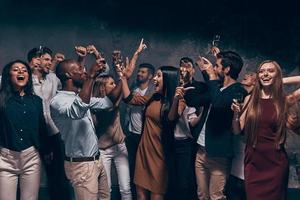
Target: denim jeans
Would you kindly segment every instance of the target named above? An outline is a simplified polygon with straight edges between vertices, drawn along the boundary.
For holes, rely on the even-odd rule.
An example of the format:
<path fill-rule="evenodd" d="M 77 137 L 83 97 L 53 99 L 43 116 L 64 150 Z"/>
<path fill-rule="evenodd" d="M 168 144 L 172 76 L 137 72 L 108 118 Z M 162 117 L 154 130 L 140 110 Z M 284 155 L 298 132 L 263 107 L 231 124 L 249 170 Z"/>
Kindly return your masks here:
<path fill-rule="evenodd" d="M 113 160 L 115 164 L 118 177 L 118 181 L 122 200 L 131 200 L 132 196 L 130 186 L 130 176 L 128 160 L 128 154 L 127 149 L 125 143 L 121 143 L 113 146 L 104 150 L 100 150 L 101 157 L 107 174 L 108 180 L 108 185 L 110 189 L 111 187 L 111 164 L 112 160 Z"/>

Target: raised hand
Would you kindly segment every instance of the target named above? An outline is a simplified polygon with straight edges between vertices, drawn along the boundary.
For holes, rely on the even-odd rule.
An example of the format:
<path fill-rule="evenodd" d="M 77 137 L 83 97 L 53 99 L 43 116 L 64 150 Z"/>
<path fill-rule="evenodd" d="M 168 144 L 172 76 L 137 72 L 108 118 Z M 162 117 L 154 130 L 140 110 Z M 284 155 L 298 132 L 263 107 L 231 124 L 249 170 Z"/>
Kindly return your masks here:
<path fill-rule="evenodd" d="M 87 55 L 87 48 L 82 46 L 75 46 L 75 51 L 79 57 L 86 57 Z"/>
<path fill-rule="evenodd" d="M 87 53 L 92 54 L 94 54 L 96 58 L 97 59 L 101 59 L 102 58 L 101 54 L 96 48 L 94 45 L 89 45 L 85 48 L 87 49 Z"/>
<path fill-rule="evenodd" d="M 125 66 L 123 62 L 117 63 L 115 66 L 116 71 L 120 78 L 124 78 L 126 77 L 127 79 L 127 74 L 126 69 L 129 65 L 129 59 L 127 56 L 126 59 Z"/>
<path fill-rule="evenodd" d="M 231 107 L 232 111 L 236 114 L 234 115 L 240 116 L 240 115 L 242 108 L 242 103 L 238 102 L 238 100 L 237 99 L 233 99 L 233 101 Z"/>
<path fill-rule="evenodd" d="M 218 47 L 214 46 L 211 48 L 211 53 L 216 57 L 217 54 L 220 53 L 220 49 Z"/>
<path fill-rule="evenodd" d="M 201 71 L 205 71 L 206 69 L 206 71 L 212 69 L 213 69 L 213 67 L 211 63 L 208 59 L 204 58 L 205 57 L 198 56 L 197 61 L 196 59 L 196 64 L 199 68 Z"/>
<path fill-rule="evenodd" d="M 65 60 L 65 55 L 61 53 L 57 53 L 54 55 L 53 62 L 56 62 L 57 63 L 62 61 Z"/>
<path fill-rule="evenodd" d="M 120 63 L 121 61 L 122 63 L 122 59 L 121 52 L 120 50 L 114 50 L 112 54 L 112 58 L 114 65 L 116 65 Z"/>
<path fill-rule="evenodd" d="M 144 50 L 148 47 L 147 46 L 144 42 L 144 39 L 142 38 L 139 45 L 138 49 L 136 51 L 137 54 L 139 54 Z"/>
<path fill-rule="evenodd" d="M 101 73 L 105 71 L 106 67 L 105 63 L 101 62 L 95 62 L 92 66 L 88 72 L 88 75 L 92 78 L 94 79 L 95 78 Z"/>

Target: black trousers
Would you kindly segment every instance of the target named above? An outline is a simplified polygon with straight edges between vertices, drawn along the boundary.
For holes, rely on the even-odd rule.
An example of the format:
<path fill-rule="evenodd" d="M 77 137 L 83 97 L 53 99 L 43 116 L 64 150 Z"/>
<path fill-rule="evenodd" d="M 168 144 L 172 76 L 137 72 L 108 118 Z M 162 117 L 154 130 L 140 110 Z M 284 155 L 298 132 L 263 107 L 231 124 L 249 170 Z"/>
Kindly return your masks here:
<path fill-rule="evenodd" d="M 246 196 L 244 180 L 243 180 L 232 175 L 230 175 L 228 180 L 226 184 L 226 189 L 225 187 L 226 195 L 227 199 L 232 200 L 246 200 Z"/>
<path fill-rule="evenodd" d="M 64 165 L 64 154 L 65 156 L 64 148 L 64 144 L 59 133 L 57 134 L 49 137 L 50 142 L 53 152 L 53 158 L 51 162 L 49 164 L 48 162 L 44 162 L 47 177 L 47 181 L 50 199 L 53 200 L 71 200 L 73 195 L 72 188 L 65 174 Z"/>
<path fill-rule="evenodd" d="M 138 147 L 139 144 L 141 139 L 141 135 L 129 132 L 130 133 L 126 136 L 126 140 L 125 141 L 128 153 L 128 158 L 130 173 L 130 178 L 131 186 L 132 196 L 134 200 L 137 198 L 136 193 L 135 186 L 133 182 L 135 167 L 136 155 Z"/>
<path fill-rule="evenodd" d="M 193 199 L 197 199 L 196 190 L 195 167 L 194 168 L 195 154 L 195 146 L 193 140 L 189 138 L 190 139 L 178 140 L 174 140 L 174 153 L 171 159 L 171 166 L 168 167 L 169 177 L 168 192 L 167 190 L 166 199 L 179 200 Z"/>

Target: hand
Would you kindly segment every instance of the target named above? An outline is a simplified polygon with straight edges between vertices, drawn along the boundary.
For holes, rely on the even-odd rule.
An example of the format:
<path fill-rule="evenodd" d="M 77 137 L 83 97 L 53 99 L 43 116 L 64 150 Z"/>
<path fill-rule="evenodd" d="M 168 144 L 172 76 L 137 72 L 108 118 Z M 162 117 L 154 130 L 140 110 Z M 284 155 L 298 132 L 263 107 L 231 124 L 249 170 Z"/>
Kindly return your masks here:
<path fill-rule="evenodd" d="M 213 71 L 213 67 L 211 62 L 207 59 L 203 57 L 199 56 L 198 55 L 198 59 L 196 61 L 196 65 L 198 66 L 201 71 L 205 71 L 204 70 L 208 72 L 209 71 Z"/>
<path fill-rule="evenodd" d="M 214 46 L 211 48 L 211 53 L 216 57 L 217 54 L 220 53 L 220 49 L 218 47 Z"/>
<path fill-rule="evenodd" d="M 293 114 L 289 114 L 287 118 L 287 127 L 290 129 L 295 129 L 296 126 L 297 128 L 297 124 L 299 127 L 299 123 L 297 115 Z"/>
<path fill-rule="evenodd" d="M 115 66 L 116 71 L 120 78 L 127 78 L 126 69 L 127 66 L 128 68 L 129 64 L 129 59 L 130 58 L 126 57 L 126 61 L 125 66 L 123 62 L 119 63 L 118 62 Z"/>
<path fill-rule="evenodd" d="M 75 46 L 75 52 L 76 52 L 78 56 L 83 57 L 87 56 L 87 51 L 86 47 L 80 46 Z"/>
<path fill-rule="evenodd" d="M 57 63 L 62 61 L 65 60 L 65 55 L 61 53 L 57 53 L 54 55 L 53 62 Z"/>
<path fill-rule="evenodd" d="M 112 54 L 112 58 L 114 65 L 118 64 L 122 59 L 121 55 L 121 51 L 119 50 L 114 50 Z"/>
<path fill-rule="evenodd" d="M 141 52 L 147 48 L 146 44 L 144 44 L 144 39 L 142 38 L 139 45 L 138 49 L 136 50 L 136 54 L 140 54 Z"/>
<path fill-rule="evenodd" d="M 95 78 L 101 73 L 105 71 L 106 67 L 106 64 L 102 62 L 95 62 L 90 69 L 88 74 L 90 78 L 94 79 Z"/>
<path fill-rule="evenodd" d="M 235 99 L 234 98 L 231 106 L 232 111 L 237 115 L 239 116 L 241 112 L 242 108 L 242 104 L 240 103 Z"/>
<path fill-rule="evenodd" d="M 181 86 L 177 86 L 179 87 L 176 87 L 176 89 L 175 93 L 174 98 L 179 99 L 183 99 L 185 92 L 192 89 L 195 89 L 195 87 L 187 87 L 185 88 Z"/>
<path fill-rule="evenodd" d="M 97 59 L 101 59 L 102 58 L 101 55 L 94 45 L 89 45 L 85 48 L 87 49 L 87 53 L 92 54 L 94 54 Z"/>

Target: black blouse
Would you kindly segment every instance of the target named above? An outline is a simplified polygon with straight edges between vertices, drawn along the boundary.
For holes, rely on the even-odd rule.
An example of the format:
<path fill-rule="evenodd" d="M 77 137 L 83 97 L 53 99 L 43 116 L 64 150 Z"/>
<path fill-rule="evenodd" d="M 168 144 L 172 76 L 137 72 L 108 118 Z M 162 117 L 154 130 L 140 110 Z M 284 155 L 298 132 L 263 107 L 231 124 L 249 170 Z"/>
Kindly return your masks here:
<path fill-rule="evenodd" d="M 0 146 L 11 150 L 19 152 L 28 148 L 32 146 L 36 147 L 41 153 L 49 153 L 50 151 L 47 136 L 46 124 L 44 119 L 43 110 L 42 99 L 35 95 L 25 95 L 23 96 L 15 95 L 9 99 L 5 107 L 1 112 L 0 121 Z"/>

